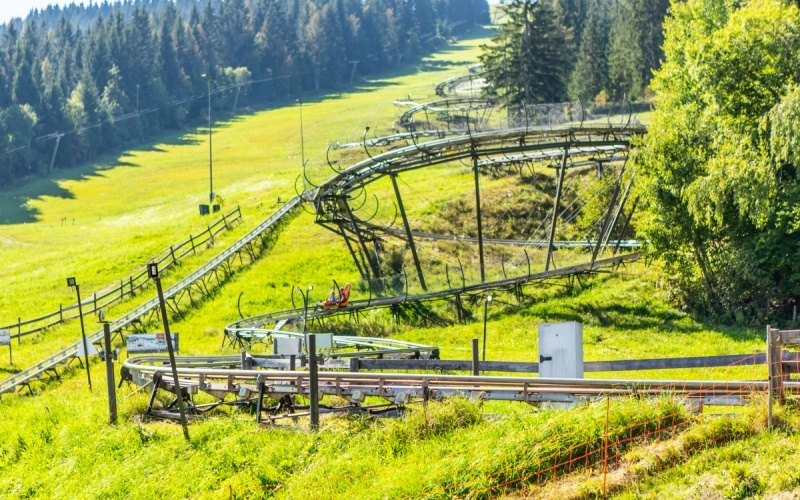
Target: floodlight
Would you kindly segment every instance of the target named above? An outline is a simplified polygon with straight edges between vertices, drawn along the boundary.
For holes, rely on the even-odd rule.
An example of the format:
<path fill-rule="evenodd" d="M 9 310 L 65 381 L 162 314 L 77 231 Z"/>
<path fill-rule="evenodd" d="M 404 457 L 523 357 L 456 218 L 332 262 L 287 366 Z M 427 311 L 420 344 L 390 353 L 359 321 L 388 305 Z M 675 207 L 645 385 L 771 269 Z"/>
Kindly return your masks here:
<path fill-rule="evenodd" d="M 149 263 L 147 267 L 148 271 L 148 276 L 153 279 L 154 279 L 158 278 L 158 264 L 156 263 Z"/>
<path fill-rule="evenodd" d="M 493 301 L 492 300 L 492 296 L 490 295 L 489 295 L 486 297 L 486 301 L 489 302 Z"/>
<path fill-rule="evenodd" d="M 73 287 L 77 286 L 77 285 L 75 277 L 68 277 L 67 280 L 67 284 L 69 287 Z"/>

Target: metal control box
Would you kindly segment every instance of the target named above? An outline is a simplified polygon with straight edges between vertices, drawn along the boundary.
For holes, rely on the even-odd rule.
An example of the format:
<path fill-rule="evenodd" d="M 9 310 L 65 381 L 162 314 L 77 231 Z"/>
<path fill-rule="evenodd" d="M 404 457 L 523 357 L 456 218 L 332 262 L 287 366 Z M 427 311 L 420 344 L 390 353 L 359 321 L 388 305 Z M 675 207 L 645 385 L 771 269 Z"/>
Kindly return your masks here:
<path fill-rule="evenodd" d="M 539 324 L 538 329 L 539 361 L 539 378 L 583 378 L 583 355 L 582 324 L 577 322 L 565 322 L 563 323 L 555 323 Z"/>

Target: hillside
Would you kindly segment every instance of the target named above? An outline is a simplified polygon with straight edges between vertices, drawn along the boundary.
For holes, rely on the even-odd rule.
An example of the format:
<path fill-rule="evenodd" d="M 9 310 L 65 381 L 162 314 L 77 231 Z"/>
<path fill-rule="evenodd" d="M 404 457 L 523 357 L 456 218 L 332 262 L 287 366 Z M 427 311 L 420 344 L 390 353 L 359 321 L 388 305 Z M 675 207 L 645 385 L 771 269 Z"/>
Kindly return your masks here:
<path fill-rule="evenodd" d="M 122 384 L 120 424 L 106 425 L 104 367 L 92 365 L 94 392 L 90 393 L 77 367 L 28 396 L 23 393 L 0 399 L 0 489 L 3 498 L 507 498 L 532 497 L 591 498 L 603 491 L 602 458 L 597 452 L 610 435 L 618 439 L 606 487 L 621 498 L 745 497 L 798 489 L 795 469 L 768 463 L 779 453 L 795 457 L 797 418 L 791 411 L 779 414 L 782 423 L 775 431 L 763 432 L 763 404 L 757 403 L 727 417 L 688 414 L 681 402 L 665 398 L 604 400 L 571 410 L 540 411 L 517 403 L 483 403 L 461 400 L 412 406 L 404 419 L 373 421 L 356 417 L 324 419 L 320 432 L 307 432 L 305 419 L 282 427 L 256 428 L 251 414 L 228 407 L 190 426 L 191 442 L 185 443 L 178 426 L 146 418 L 147 393 Z M 56 175 L 1 195 L 2 209 L 20 213 L 19 223 L 0 225 L 0 253 L 7 264 L 0 268 L 2 323 L 51 310 L 74 299 L 63 278 L 75 275 L 87 292 L 124 278 L 163 248 L 202 229 L 209 219 L 196 214 L 207 188 L 207 137 L 201 132 L 182 135 L 86 167 L 74 176 Z M 497 294 L 488 316 L 487 360 L 536 360 L 536 325 L 542 321 L 583 321 L 586 361 L 764 352 L 763 328 L 728 327 L 699 321 L 672 305 L 659 268 L 639 263 L 574 283 L 556 280 L 527 288 L 520 303 L 512 294 Z M 218 288 L 198 307 L 173 318 L 173 331 L 181 331 L 181 354 L 236 353 L 232 348 L 220 349 L 223 326 L 239 318 L 237 302 L 246 316 L 290 306 L 293 287 L 313 284 L 316 301 L 326 295 L 332 280 L 358 282 L 359 275 L 340 238 L 313 223 L 313 216 L 302 212 L 281 230 L 268 254 Z M 227 208 L 241 206 L 245 221 L 219 237 L 210 248 L 184 261 L 164 279 L 169 285 L 277 209 L 278 200 L 293 196 L 296 177 L 302 173 L 298 106 L 288 101 L 285 106 L 222 123 L 214 137 L 215 185 Z M 488 33 L 480 32 L 413 66 L 343 94 L 304 97 L 302 105 L 305 155 L 311 180 L 331 175 L 324 153 L 329 142 L 358 142 L 368 125 L 376 136 L 391 134 L 398 112 L 391 100 L 410 96 L 424 100 L 443 79 L 465 73 Z M 469 341 L 482 335 L 482 303 L 473 300 L 467 324 L 457 324 L 449 304 L 436 306 L 450 326 L 392 322 L 388 314 L 374 312 L 348 328 L 370 327 L 397 338 L 440 346 L 444 359 L 468 359 Z M 441 222 L 462 231 L 465 217 L 456 206 L 446 204 L 470 176 L 468 170 L 422 170 L 407 177 L 413 189 L 408 210 L 416 222 L 444 212 Z M 78 324 L 73 321 L 14 345 L 15 367 L 0 363 L 7 374 L 78 338 Z M 741 380 L 765 378 L 763 366 L 627 372 L 625 378 Z M 501 199 L 511 180 L 488 181 L 489 200 Z M 549 466 L 565 454 L 571 458 L 568 471 Z M 128 302 L 108 312 L 118 314 L 136 302 Z M 572 464 L 572 452 L 586 460 Z M 460 256 L 457 248 L 441 259 Z M 518 203 L 532 204 L 530 193 Z"/>

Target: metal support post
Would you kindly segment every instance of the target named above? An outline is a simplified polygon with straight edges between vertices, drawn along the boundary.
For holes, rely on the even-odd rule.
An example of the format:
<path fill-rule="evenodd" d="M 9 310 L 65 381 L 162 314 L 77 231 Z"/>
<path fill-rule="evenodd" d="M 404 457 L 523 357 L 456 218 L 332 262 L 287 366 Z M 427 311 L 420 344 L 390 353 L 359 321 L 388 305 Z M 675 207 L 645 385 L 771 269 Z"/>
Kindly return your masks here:
<path fill-rule="evenodd" d="M 479 366 L 479 354 L 478 339 L 472 339 L 472 376 L 479 376 L 480 367 Z"/>
<path fill-rule="evenodd" d="M 373 273 L 373 277 L 378 278 L 381 276 L 380 270 L 370 256 L 370 254 L 362 235 L 358 228 L 354 215 L 349 205 L 345 199 L 343 203 L 358 240 L 362 251 Z"/>
<path fill-rule="evenodd" d="M 263 399 L 265 390 L 265 382 L 262 381 L 258 383 L 258 389 L 259 393 L 258 398 L 256 412 L 256 422 L 258 425 L 261 421 L 261 416 L 263 403 Z"/>
<path fill-rule="evenodd" d="M 183 433 L 186 440 L 189 441 L 188 424 L 187 425 L 186 413 L 184 405 L 183 394 L 179 381 L 169 324 L 161 282 L 156 269 L 155 276 L 150 275 L 154 280 L 156 285 L 166 340 L 171 367 L 172 375 L 176 393 Z M 150 264 L 150 266 L 155 266 L 155 264 Z"/>
<path fill-rule="evenodd" d="M 399 208 L 404 225 L 409 245 L 414 261 L 415 266 L 417 270 L 421 286 L 423 291 L 427 291 L 425 280 L 410 227 L 402 199 L 400 193 L 397 181 L 397 174 L 395 173 L 390 174 Z"/>
<path fill-rule="evenodd" d="M 603 243 L 603 240 L 608 229 L 612 212 L 620 193 L 620 184 L 617 183 L 613 192 L 611 202 L 610 202 L 602 223 L 600 230 L 598 234 L 598 239 L 593 250 L 591 263 L 593 265 L 598 255 Z"/>
<path fill-rule="evenodd" d="M 108 397 L 109 411 L 109 421 L 113 426 L 117 421 L 117 412 L 116 387 L 112 355 L 110 326 L 108 323 L 104 323 L 103 327 L 104 331 L 104 342 Z"/>
<path fill-rule="evenodd" d="M 568 155 L 569 146 L 565 146 L 561 164 L 558 175 L 555 200 L 553 208 L 553 214 L 550 227 L 548 241 L 548 246 L 545 264 L 545 272 L 549 270 L 550 265 L 552 258 L 552 254 L 554 247 L 554 239 L 560 201 L 562 193 L 562 189 Z"/>
<path fill-rule="evenodd" d="M 316 335 L 312 334 L 308 336 L 309 362 L 309 367 L 310 381 L 309 385 L 310 413 L 310 425 L 312 429 L 317 429 L 319 425 L 319 403 L 318 380 L 317 362 L 316 353 Z"/>
<path fill-rule="evenodd" d="M 82 335 L 82 342 L 84 353 L 85 366 L 86 366 L 87 379 L 90 391 L 92 390 L 92 387 L 90 370 L 88 354 L 89 351 L 88 346 L 88 342 L 86 337 L 83 316 L 79 285 L 75 283 L 79 312 L 79 316 Z"/>
<path fill-rule="evenodd" d="M 360 262 L 356 253 L 344 228 L 340 226 L 340 231 L 343 238 L 357 268 L 361 277 L 365 281 L 369 279 L 369 278 L 363 267 L 361 262 Z"/>
<path fill-rule="evenodd" d="M 481 208 L 480 190 L 478 156 L 473 151 L 473 157 L 476 200 L 476 209 L 478 233 L 480 267 L 481 283 L 485 282 L 485 263 L 484 259 L 483 236 Z"/>

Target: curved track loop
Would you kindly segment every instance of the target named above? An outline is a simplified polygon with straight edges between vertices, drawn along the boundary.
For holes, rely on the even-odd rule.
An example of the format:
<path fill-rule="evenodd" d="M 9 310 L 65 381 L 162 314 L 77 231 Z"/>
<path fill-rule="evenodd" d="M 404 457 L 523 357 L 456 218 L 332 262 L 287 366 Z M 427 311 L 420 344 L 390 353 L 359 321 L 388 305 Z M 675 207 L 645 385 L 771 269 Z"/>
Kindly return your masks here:
<path fill-rule="evenodd" d="M 339 216 L 337 200 L 351 192 L 373 182 L 386 175 L 477 157 L 486 162 L 496 164 L 563 157 L 566 148 L 568 158 L 597 157 L 603 159 L 613 158 L 629 148 L 633 137 L 644 134 L 646 130 L 643 126 L 623 127 L 605 125 L 576 127 L 570 126 L 488 131 L 435 140 L 389 151 L 361 161 L 322 183 L 310 194 L 319 219 Z"/>
<path fill-rule="evenodd" d="M 483 98 L 461 97 L 456 97 L 420 104 L 416 104 L 404 112 L 397 121 L 398 126 L 407 127 L 412 126 L 413 116 L 417 113 L 423 111 L 429 111 L 435 113 L 448 113 L 469 112 L 476 110 L 491 108 L 496 104 L 494 100 Z M 397 100 L 394 104 L 398 105 Z"/>

